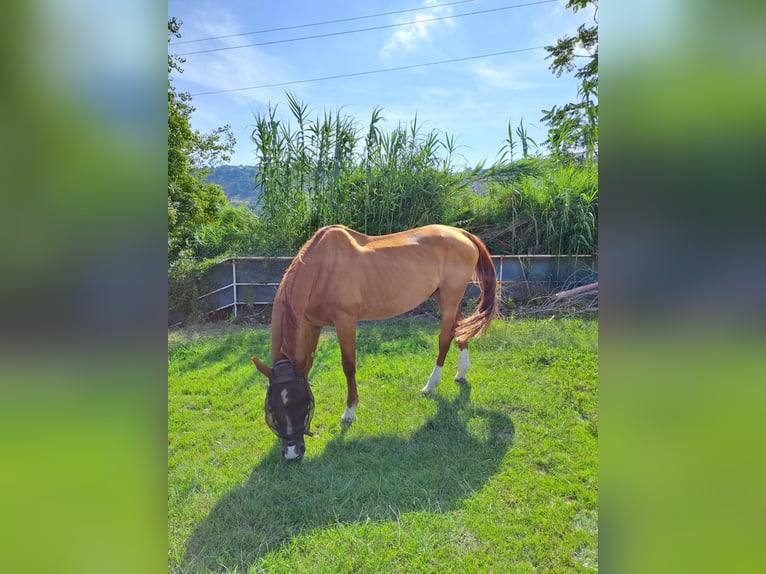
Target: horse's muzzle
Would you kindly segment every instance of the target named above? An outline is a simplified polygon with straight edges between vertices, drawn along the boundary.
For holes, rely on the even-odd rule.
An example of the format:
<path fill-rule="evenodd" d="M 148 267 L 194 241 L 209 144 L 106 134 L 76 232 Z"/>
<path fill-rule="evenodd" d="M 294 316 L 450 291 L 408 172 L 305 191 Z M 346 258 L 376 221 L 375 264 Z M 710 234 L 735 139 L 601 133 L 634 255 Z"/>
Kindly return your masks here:
<path fill-rule="evenodd" d="M 287 461 L 293 461 L 298 462 L 302 460 L 304 456 L 306 448 L 304 443 L 305 442 L 301 441 L 295 444 L 283 446 L 282 453 L 283 459 Z"/>

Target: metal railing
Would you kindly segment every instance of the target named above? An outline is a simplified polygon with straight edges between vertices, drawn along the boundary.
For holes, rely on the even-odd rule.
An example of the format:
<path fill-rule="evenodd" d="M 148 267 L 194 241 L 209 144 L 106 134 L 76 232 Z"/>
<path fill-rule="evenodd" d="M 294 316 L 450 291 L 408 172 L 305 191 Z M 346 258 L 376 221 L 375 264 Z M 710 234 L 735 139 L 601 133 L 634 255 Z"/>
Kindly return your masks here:
<path fill-rule="evenodd" d="M 268 305 L 272 303 L 283 275 L 293 257 L 228 257 L 212 267 L 206 275 L 205 280 L 209 290 L 198 297 L 200 311 L 207 314 L 231 308 L 234 316 L 238 316 L 239 307 L 246 305 Z M 492 259 L 495 266 L 501 293 L 508 298 L 522 298 L 534 293 L 572 288 L 598 280 L 597 257 L 584 255 L 493 255 Z M 171 310 L 168 324 L 175 325 L 182 323 L 185 318 Z M 471 283 L 466 290 L 465 297 L 478 297 L 478 287 Z"/>

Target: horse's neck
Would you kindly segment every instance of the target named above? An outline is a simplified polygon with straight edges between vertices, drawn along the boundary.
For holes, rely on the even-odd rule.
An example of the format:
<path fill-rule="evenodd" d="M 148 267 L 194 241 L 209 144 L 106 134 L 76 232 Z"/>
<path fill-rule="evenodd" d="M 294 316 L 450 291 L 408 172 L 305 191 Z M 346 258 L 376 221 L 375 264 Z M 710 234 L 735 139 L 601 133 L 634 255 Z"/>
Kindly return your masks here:
<path fill-rule="evenodd" d="M 272 358 L 273 362 L 282 357 L 288 358 L 295 367 L 296 372 L 303 374 L 306 368 L 308 351 L 305 347 L 305 339 L 304 332 L 306 325 L 303 315 L 304 305 L 293 306 L 291 319 L 288 312 L 284 307 L 285 301 L 275 302 L 274 313 L 272 317 Z"/>
<path fill-rule="evenodd" d="M 305 333 L 306 325 L 305 321 L 299 319 L 295 330 L 287 334 L 287 336 L 283 337 L 282 354 L 288 358 L 294 366 L 296 373 L 307 375 L 308 365 L 308 355 L 309 351 L 306 345 L 306 338 Z"/>

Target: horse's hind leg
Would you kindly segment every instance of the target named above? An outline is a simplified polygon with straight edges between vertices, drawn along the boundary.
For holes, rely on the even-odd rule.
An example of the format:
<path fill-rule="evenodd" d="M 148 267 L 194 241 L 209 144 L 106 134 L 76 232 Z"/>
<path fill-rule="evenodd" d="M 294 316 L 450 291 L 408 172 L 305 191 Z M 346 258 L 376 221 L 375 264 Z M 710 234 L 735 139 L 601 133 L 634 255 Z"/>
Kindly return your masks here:
<path fill-rule="evenodd" d="M 458 359 L 458 365 L 457 372 L 454 378 L 455 382 L 460 383 L 467 383 L 466 375 L 470 367 L 470 363 L 468 351 L 468 343 L 464 342 L 456 341 L 459 350 Z M 463 318 L 462 313 L 458 310 L 455 320 L 455 324 Z"/>
<path fill-rule="evenodd" d="M 441 329 L 439 337 L 439 350 L 435 366 L 426 385 L 422 390 L 422 394 L 427 394 L 433 391 L 441 382 L 443 367 L 448 350 L 453 338 L 454 326 L 459 313 L 458 308 L 461 292 L 456 296 L 446 297 L 441 290 L 437 290 L 432 296 L 439 306 L 442 315 L 441 324 Z M 461 359 L 464 352 L 466 361 L 467 361 L 467 345 L 465 345 L 465 349 L 461 349 Z M 465 376 L 465 372 L 463 372 L 463 381 Z"/>

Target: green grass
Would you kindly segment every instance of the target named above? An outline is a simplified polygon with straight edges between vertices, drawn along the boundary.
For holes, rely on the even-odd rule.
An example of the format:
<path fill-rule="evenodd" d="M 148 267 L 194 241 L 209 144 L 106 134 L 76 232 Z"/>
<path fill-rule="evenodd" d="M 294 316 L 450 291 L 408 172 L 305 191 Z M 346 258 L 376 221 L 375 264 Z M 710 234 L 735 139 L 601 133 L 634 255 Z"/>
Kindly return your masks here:
<path fill-rule="evenodd" d="M 338 423 L 345 407 L 345 386 L 335 334 L 331 329 L 322 334 L 311 379 L 317 405 L 312 427 L 317 436 L 307 439 L 307 456 L 300 465 L 282 462 L 277 440 L 262 421 L 265 381 L 248 360 L 251 355 L 269 359 L 269 332 L 267 328 L 219 327 L 217 332 L 174 331 L 169 335 L 168 448 L 169 564 L 170 572 L 576 572 L 597 570 L 597 434 L 597 321 L 593 319 L 535 320 L 496 320 L 486 335 L 470 344 L 472 365 L 467 386 L 452 383 L 458 353 L 453 348 L 447 358 L 444 381 L 432 397 L 419 395 L 435 361 L 438 325 L 435 320 L 400 320 L 362 324 L 358 333 L 358 375 L 360 399 L 356 423 L 345 429 Z"/>

